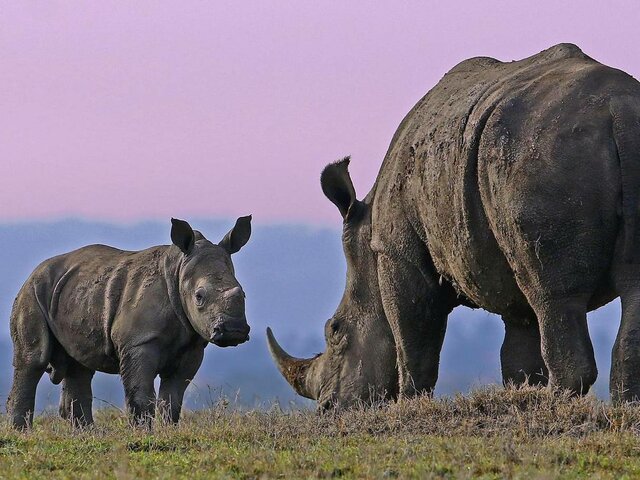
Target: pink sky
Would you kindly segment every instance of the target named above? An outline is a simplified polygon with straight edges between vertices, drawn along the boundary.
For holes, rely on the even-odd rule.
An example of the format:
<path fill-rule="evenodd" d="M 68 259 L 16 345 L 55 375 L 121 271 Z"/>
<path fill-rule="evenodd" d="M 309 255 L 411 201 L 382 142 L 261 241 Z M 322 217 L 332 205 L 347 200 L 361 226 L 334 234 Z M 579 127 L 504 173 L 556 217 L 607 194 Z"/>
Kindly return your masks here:
<path fill-rule="evenodd" d="M 325 164 L 347 154 L 352 154 L 352 177 L 361 198 L 370 189 L 392 135 L 405 113 L 447 70 L 464 58 L 485 54 L 504 60 L 520 59 L 562 41 L 573 42 L 597 60 L 640 77 L 640 2 L 630 1 L 545 1 L 355 2 L 249 1 L 231 2 L 2 2 L 0 15 L 0 222 L 74 216 L 121 221 L 169 217 L 226 217 L 252 213 L 258 222 L 300 222 L 339 225 L 338 213 L 320 192 L 319 174 Z"/>

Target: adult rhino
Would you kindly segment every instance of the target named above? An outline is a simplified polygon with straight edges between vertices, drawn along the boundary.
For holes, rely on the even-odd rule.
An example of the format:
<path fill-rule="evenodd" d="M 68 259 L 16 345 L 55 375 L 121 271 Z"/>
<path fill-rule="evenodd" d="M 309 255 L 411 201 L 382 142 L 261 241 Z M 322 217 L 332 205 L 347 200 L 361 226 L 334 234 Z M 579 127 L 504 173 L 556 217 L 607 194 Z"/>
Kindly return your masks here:
<path fill-rule="evenodd" d="M 480 307 L 503 317 L 506 335 L 500 352 L 503 382 L 549 384 L 584 394 L 595 381 L 597 372 L 585 314 L 621 296 L 622 321 L 614 348 L 610 387 L 614 400 L 640 398 L 640 266 L 638 217 L 640 180 L 640 84 L 626 73 L 598 63 L 572 44 L 561 44 L 523 60 L 507 63 L 490 58 L 472 58 L 457 65 L 409 112 L 395 133 L 372 191 L 361 201 L 357 199 L 347 168 L 349 158 L 327 166 L 321 176 L 322 191 L 337 206 L 343 218 L 343 244 L 347 262 L 347 285 L 342 301 L 325 328 L 327 350 L 312 359 L 296 359 L 283 352 L 269 330 L 270 350 L 283 375 L 299 394 L 316 400 L 324 407 L 383 396 L 413 395 L 432 391 L 437 379 L 440 352 L 448 315 L 457 305 Z"/>
<path fill-rule="evenodd" d="M 149 423 L 155 408 L 154 377 L 161 375 L 159 398 L 163 415 L 173 422 L 179 421 L 184 391 L 202 363 L 205 346 L 210 342 L 222 347 L 239 345 L 249 339 L 249 328 L 245 316 L 245 295 L 236 278 L 230 255 L 240 250 L 248 242 L 251 232 L 251 216 L 238 218 L 233 229 L 216 246 L 183 220 L 172 219 L 171 237 L 173 244 L 134 252 L 120 250 L 104 245 L 93 245 L 46 260 L 35 269 L 18 294 L 11 313 L 10 326 L 14 349 L 14 376 L 8 404 L 9 416 L 15 427 L 24 428 L 32 424 L 36 386 L 46 369 L 54 385 L 61 382 L 60 415 L 79 425 L 93 423 L 91 381 L 95 371 L 121 374 L 127 407 L 137 423 Z"/>

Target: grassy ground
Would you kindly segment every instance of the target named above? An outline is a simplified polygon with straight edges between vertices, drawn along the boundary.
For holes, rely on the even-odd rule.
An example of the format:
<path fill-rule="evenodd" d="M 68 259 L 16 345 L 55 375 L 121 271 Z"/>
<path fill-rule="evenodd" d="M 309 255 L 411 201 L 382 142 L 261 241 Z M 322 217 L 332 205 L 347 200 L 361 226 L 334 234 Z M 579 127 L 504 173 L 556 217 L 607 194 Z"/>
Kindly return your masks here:
<path fill-rule="evenodd" d="M 157 425 L 153 433 L 131 429 L 119 411 L 103 410 L 98 413 L 95 428 L 73 432 L 70 425 L 52 416 L 38 417 L 34 431 L 25 434 L 12 431 L 3 417 L 0 429 L 0 478 L 359 478 L 640 478 L 640 406 L 612 407 L 591 397 L 571 399 L 565 395 L 537 389 L 510 389 L 486 388 L 463 397 L 433 400 L 422 398 L 381 407 L 348 411 L 340 414 L 317 415 L 307 411 L 284 412 L 275 405 L 270 411 L 239 412 L 223 403 L 208 410 L 186 413 L 178 427 Z"/>

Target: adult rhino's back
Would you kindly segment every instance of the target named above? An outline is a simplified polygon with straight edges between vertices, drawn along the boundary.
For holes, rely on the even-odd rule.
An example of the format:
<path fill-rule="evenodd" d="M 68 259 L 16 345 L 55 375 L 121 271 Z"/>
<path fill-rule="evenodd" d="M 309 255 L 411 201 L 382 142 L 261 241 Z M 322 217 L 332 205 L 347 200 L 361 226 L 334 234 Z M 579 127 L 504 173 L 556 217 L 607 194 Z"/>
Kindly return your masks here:
<path fill-rule="evenodd" d="M 389 150 L 376 185 L 374 220 L 394 213 L 398 206 L 407 212 L 428 248 L 436 269 L 473 303 L 500 314 L 528 314 L 531 308 L 522 291 L 539 281 L 524 271 L 529 258 L 522 258 L 524 249 L 533 251 L 537 262 L 555 262 L 569 242 L 563 242 L 563 236 L 581 233 L 571 226 L 584 221 L 594 233 L 594 247 L 575 254 L 577 271 L 603 269 L 610 261 L 618 227 L 617 203 L 621 193 L 619 163 L 612 131 L 611 99 L 630 98 L 640 112 L 640 85 L 627 74 L 602 65 L 585 55 L 574 45 L 561 44 L 521 61 L 502 62 L 489 58 L 474 58 L 458 64 L 418 103 L 401 124 Z M 592 306 L 596 306 L 613 297 L 604 286 L 595 295 Z M 570 216 L 575 205 L 582 205 L 582 214 Z M 523 248 L 522 242 L 538 243 L 534 249 Z M 584 259 L 586 254 L 597 258 Z"/>

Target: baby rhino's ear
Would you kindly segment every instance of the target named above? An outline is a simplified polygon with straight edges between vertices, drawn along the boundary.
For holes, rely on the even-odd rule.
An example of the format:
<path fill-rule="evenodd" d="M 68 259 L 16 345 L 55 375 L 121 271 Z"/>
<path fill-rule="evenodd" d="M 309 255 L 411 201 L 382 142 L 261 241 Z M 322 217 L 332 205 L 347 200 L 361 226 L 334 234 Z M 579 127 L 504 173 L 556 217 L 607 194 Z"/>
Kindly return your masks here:
<path fill-rule="evenodd" d="M 171 239 L 174 245 L 176 245 L 186 256 L 192 251 L 195 244 L 195 234 L 188 222 L 173 218 L 171 220 L 172 225 L 171 234 Z"/>
<path fill-rule="evenodd" d="M 229 254 L 233 254 L 239 251 L 249 240 L 251 233 L 251 225 L 252 215 L 237 218 L 235 226 L 229 231 L 219 243 L 219 246 L 223 247 Z"/>

